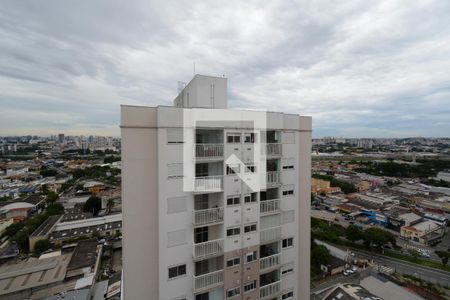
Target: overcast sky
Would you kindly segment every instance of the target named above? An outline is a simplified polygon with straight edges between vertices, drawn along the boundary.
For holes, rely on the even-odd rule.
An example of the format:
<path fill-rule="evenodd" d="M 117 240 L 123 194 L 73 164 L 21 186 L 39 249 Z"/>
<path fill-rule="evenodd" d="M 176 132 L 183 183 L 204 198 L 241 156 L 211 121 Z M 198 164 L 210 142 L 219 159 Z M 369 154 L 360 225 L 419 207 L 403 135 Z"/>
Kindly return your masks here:
<path fill-rule="evenodd" d="M 192 77 L 194 60 L 197 74 L 224 75 L 228 78 L 229 107 L 264 109 L 313 116 L 314 136 L 371 137 L 450 136 L 450 1 L 393 0 L 379 1 L 214 1 L 124 1 L 102 0 L 76 1 L 60 0 L 32 1 L 2 0 L 0 6 L 0 135 L 19 134 L 49 134 L 53 133 L 119 135 L 119 104 L 156 105 L 170 105 L 177 92 L 177 81 L 188 82 Z"/>

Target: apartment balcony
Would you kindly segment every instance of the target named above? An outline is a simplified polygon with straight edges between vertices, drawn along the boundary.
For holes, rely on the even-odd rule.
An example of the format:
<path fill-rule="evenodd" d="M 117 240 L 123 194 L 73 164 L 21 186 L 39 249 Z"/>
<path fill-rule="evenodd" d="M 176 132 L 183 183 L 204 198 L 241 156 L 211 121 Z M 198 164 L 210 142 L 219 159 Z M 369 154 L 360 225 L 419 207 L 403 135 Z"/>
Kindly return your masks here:
<path fill-rule="evenodd" d="M 215 239 L 217 240 L 213 240 L 196 244 L 194 244 L 194 259 L 197 260 L 204 259 L 215 256 L 222 255 L 224 250 L 224 239 Z"/>
<path fill-rule="evenodd" d="M 262 243 L 266 243 L 279 240 L 281 239 L 281 228 L 282 227 L 278 226 L 276 227 L 275 227 L 263 230 L 260 231 L 260 242 Z"/>
<path fill-rule="evenodd" d="M 223 284 L 224 277 L 224 273 L 223 270 L 220 270 L 198 276 L 194 276 L 194 293 L 196 293 L 217 287 Z"/>
<path fill-rule="evenodd" d="M 274 199 L 270 200 L 260 201 L 260 212 L 261 214 L 278 213 L 280 210 L 280 200 L 278 199 Z"/>
<path fill-rule="evenodd" d="M 194 187 L 195 192 L 218 192 L 222 191 L 223 187 L 223 176 L 219 175 L 217 176 L 209 176 L 197 177 L 195 178 Z"/>
<path fill-rule="evenodd" d="M 282 144 L 280 143 L 267 143 L 266 146 L 266 155 L 271 156 L 278 156 L 282 155 Z"/>
<path fill-rule="evenodd" d="M 278 281 L 262 286 L 260 288 L 260 299 L 267 299 L 270 297 L 276 296 L 280 291 L 281 289 L 281 281 Z"/>
<path fill-rule="evenodd" d="M 265 257 L 260 259 L 260 270 L 262 271 L 275 267 L 280 266 L 281 258 L 281 253 L 280 253 Z"/>
<path fill-rule="evenodd" d="M 224 145 L 222 144 L 196 144 L 195 147 L 195 154 L 197 159 L 210 159 L 223 158 L 223 153 Z"/>
<path fill-rule="evenodd" d="M 217 223 L 221 223 L 223 222 L 224 214 L 224 208 L 222 207 L 218 207 L 216 208 L 212 208 L 200 210 L 195 210 L 193 214 L 193 222 L 194 226 L 200 226 L 211 225 Z"/>
<path fill-rule="evenodd" d="M 267 181 L 267 185 L 273 185 L 280 184 L 281 182 L 281 172 L 277 171 L 267 171 L 266 174 Z"/>

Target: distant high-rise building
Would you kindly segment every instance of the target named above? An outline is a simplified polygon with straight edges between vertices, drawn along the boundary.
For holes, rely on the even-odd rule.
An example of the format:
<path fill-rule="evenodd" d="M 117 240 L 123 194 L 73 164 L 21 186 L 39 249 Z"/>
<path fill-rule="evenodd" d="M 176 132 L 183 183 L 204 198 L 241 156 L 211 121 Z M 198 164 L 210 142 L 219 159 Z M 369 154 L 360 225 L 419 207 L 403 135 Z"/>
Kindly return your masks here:
<path fill-rule="evenodd" d="M 58 133 L 58 142 L 60 143 L 64 143 L 65 138 L 64 134 L 60 133 L 59 135 Z"/>
<path fill-rule="evenodd" d="M 125 299 L 186 299 L 190 300 L 219 299 L 309 299 L 310 273 L 310 220 L 311 118 L 292 114 L 227 109 L 227 78 L 196 75 L 174 100 L 174 107 L 162 106 L 155 107 L 121 106 L 123 227 L 123 283 Z"/>

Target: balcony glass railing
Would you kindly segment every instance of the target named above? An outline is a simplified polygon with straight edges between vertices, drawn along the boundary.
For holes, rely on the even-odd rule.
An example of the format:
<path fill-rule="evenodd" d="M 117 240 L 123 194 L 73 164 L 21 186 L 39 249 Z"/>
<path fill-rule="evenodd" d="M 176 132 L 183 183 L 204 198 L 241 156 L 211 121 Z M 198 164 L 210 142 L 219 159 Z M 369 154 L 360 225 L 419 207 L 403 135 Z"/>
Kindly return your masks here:
<path fill-rule="evenodd" d="M 276 281 L 276 282 L 266 285 L 260 287 L 260 299 L 265 299 L 268 297 L 273 296 L 278 293 L 280 292 L 281 285 L 281 281 Z"/>
<path fill-rule="evenodd" d="M 197 158 L 210 158 L 223 157 L 223 144 L 196 144 L 195 147 L 195 154 Z"/>
<path fill-rule="evenodd" d="M 265 257 L 260 259 L 260 270 L 264 270 L 267 269 L 280 265 L 281 258 L 281 254 L 280 253 Z"/>
<path fill-rule="evenodd" d="M 266 155 L 281 155 L 282 153 L 282 144 L 278 143 L 267 143 L 266 146 Z"/>
<path fill-rule="evenodd" d="M 263 214 L 268 213 L 279 212 L 280 206 L 280 200 L 278 199 L 274 199 L 270 200 L 260 201 L 260 213 Z"/>
<path fill-rule="evenodd" d="M 281 173 L 278 171 L 268 171 L 266 172 L 267 180 L 267 184 L 279 184 L 281 180 Z"/>
<path fill-rule="evenodd" d="M 217 207 L 219 208 L 214 208 L 199 210 L 195 210 L 193 216 L 193 224 L 196 226 L 205 225 L 213 223 L 216 223 L 223 222 L 224 211 L 224 207 Z"/>
<path fill-rule="evenodd" d="M 221 285 L 223 282 L 223 270 L 219 270 L 213 272 L 197 276 L 194 277 L 194 291 L 197 292 L 206 289 Z"/>
<path fill-rule="evenodd" d="M 208 192 L 221 191 L 222 189 L 222 180 L 223 176 L 219 175 L 220 176 L 214 176 L 196 177 L 195 179 L 195 183 L 194 188 L 195 186 L 195 191 L 200 192 Z"/>
<path fill-rule="evenodd" d="M 224 246 L 224 239 L 216 239 L 218 240 L 213 240 L 201 243 L 194 244 L 194 259 L 203 259 L 208 257 L 215 256 L 223 254 Z"/>

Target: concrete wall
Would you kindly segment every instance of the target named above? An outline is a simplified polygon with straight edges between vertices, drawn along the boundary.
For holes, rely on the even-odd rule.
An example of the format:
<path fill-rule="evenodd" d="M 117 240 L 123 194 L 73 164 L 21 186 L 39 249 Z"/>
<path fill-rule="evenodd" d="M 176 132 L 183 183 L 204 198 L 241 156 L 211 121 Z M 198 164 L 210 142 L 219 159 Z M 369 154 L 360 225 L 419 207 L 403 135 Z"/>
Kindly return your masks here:
<path fill-rule="evenodd" d="M 122 163 L 122 177 L 123 233 L 123 286 L 125 299 L 148 299 L 152 294 L 158 299 L 159 291 L 158 287 L 159 279 L 158 268 L 150 266 L 157 266 L 159 254 L 158 245 L 158 230 L 159 226 L 158 209 L 158 173 L 154 171 L 158 169 L 158 163 L 156 117 L 156 108 L 121 106 Z"/>
<path fill-rule="evenodd" d="M 193 108 L 227 108 L 227 79 L 222 77 L 205 76 L 197 74 L 187 85 L 174 100 L 174 106 L 178 107 Z"/>
<path fill-rule="evenodd" d="M 311 131 L 312 127 L 312 119 L 309 117 L 299 117 L 299 130 L 298 134 L 299 140 L 299 154 L 298 167 L 299 173 L 298 182 L 300 191 L 298 201 L 298 233 L 297 240 L 302 241 L 297 246 L 299 261 L 297 268 L 298 286 L 297 299 L 309 299 L 310 295 L 310 225 L 310 209 L 311 163 L 311 141 L 312 135 Z"/>

